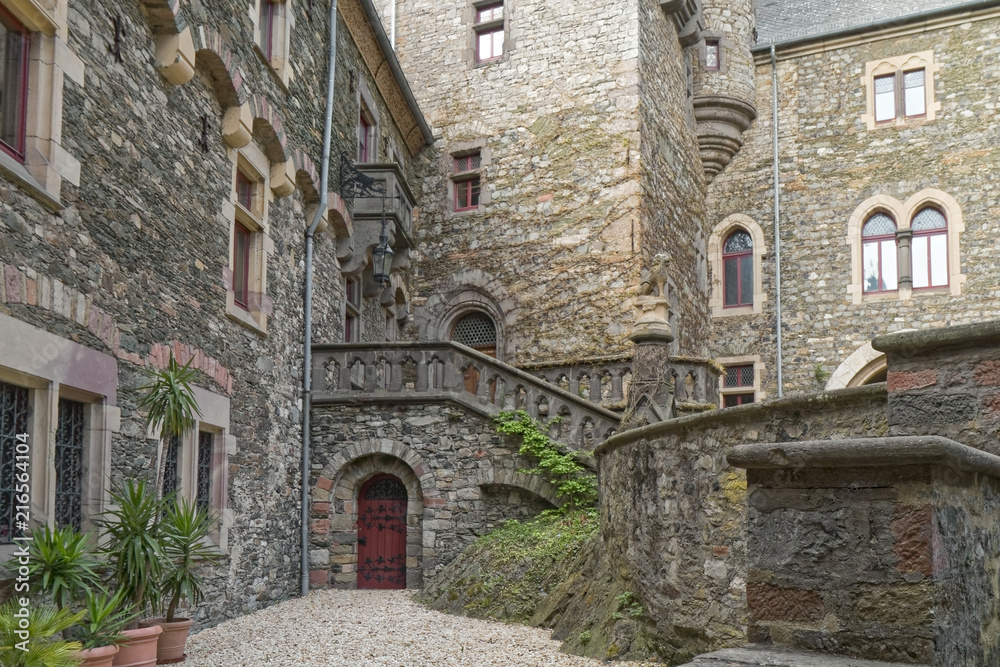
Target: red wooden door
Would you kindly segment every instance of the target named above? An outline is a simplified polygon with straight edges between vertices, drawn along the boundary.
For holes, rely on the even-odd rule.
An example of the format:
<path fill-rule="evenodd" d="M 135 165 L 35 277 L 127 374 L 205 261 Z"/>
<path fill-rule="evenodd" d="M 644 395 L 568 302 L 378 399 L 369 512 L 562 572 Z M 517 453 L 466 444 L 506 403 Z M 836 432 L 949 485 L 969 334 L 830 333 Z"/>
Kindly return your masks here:
<path fill-rule="evenodd" d="M 407 496 L 405 487 L 398 478 L 387 474 L 380 474 L 367 481 L 360 490 L 358 502 L 358 575 L 357 585 L 359 589 L 403 589 L 406 583 L 406 518 Z"/>

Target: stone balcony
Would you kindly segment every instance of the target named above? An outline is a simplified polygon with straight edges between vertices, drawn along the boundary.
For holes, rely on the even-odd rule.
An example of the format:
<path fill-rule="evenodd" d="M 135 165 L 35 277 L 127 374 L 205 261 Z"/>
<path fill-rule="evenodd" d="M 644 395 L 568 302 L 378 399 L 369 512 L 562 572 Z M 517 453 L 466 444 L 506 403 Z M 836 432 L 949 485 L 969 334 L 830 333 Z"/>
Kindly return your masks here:
<path fill-rule="evenodd" d="M 483 416 L 496 416 L 501 411 L 523 410 L 543 422 L 560 417 L 551 423 L 549 436 L 572 449 L 589 451 L 619 428 L 620 415 L 593 403 L 578 392 L 574 393 L 460 344 L 452 342 L 386 342 L 382 343 L 328 344 L 313 346 L 313 405 L 421 403 L 451 401 Z M 599 382 L 590 384 L 591 390 L 602 390 Z M 622 384 L 620 379 L 614 387 L 621 391 Z"/>

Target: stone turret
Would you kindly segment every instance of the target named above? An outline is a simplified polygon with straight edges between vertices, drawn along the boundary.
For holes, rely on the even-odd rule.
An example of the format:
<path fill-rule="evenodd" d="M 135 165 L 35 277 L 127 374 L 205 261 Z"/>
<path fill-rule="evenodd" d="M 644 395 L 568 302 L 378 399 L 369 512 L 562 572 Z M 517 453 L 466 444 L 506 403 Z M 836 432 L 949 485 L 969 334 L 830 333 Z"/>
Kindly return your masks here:
<path fill-rule="evenodd" d="M 753 0 L 704 0 L 702 8 L 704 28 L 701 32 L 701 39 L 692 47 L 693 81 L 693 101 L 700 149 L 706 177 L 710 180 L 725 168 L 743 145 L 742 135 L 756 117 L 755 103 L 754 61 L 750 50 L 755 38 L 755 14 Z"/>

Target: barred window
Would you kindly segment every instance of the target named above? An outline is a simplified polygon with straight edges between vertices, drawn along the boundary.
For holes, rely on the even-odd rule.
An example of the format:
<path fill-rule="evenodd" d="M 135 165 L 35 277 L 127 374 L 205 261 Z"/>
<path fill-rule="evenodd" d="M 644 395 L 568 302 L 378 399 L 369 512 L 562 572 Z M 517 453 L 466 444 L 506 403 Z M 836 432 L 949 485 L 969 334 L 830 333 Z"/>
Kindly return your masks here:
<path fill-rule="evenodd" d="M 163 497 L 166 497 L 179 491 L 179 479 L 178 468 L 179 450 L 181 445 L 179 436 L 174 435 L 170 439 L 167 446 L 165 454 L 165 462 L 163 486 Z"/>
<path fill-rule="evenodd" d="M 732 407 L 755 402 L 755 369 L 753 364 L 728 365 L 724 369 L 722 392 L 723 407 Z"/>
<path fill-rule="evenodd" d="M 57 527 L 70 526 L 80 530 L 82 526 L 84 435 L 84 424 L 85 404 L 67 399 L 60 399 L 58 406 L 58 426 L 55 445 L 56 490 L 55 497 L 55 522 Z"/>
<path fill-rule="evenodd" d="M 455 326 L 452 337 L 453 341 L 475 348 L 486 346 L 496 346 L 496 327 L 490 318 L 483 314 L 477 313 L 463 317 Z"/>
<path fill-rule="evenodd" d="M 0 544 L 11 544 L 15 536 L 23 535 L 24 528 L 15 521 L 17 513 L 16 506 L 25 504 L 17 501 L 17 473 L 26 470 L 28 445 L 21 436 L 27 433 L 29 417 L 29 389 L 5 383 L 0 381 Z"/>
<path fill-rule="evenodd" d="M 213 450 L 214 433 L 199 430 L 198 437 L 197 468 L 196 495 L 196 505 L 206 511 L 210 510 L 211 492 L 211 466 Z"/>

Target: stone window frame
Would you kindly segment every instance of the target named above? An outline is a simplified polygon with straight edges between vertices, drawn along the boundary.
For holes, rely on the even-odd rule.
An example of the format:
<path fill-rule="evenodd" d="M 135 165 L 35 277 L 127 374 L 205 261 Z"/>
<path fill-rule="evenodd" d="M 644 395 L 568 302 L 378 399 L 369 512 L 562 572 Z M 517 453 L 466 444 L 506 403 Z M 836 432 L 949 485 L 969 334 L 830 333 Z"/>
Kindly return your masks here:
<path fill-rule="evenodd" d="M 79 187 L 81 163 L 62 146 L 63 91 L 66 77 L 83 87 L 85 79 L 85 64 L 68 46 L 68 0 L 4 0 L 3 6 L 30 32 L 24 138 L 24 160 L 18 159 L 0 150 L 0 172 L 30 196 L 50 210 L 56 212 L 64 208 L 60 200 L 62 180 Z"/>
<path fill-rule="evenodd" d="M 270 165 L 265 153 L 253 141 L 240 149 L 229 149 L 228 155 L 232 163 L 230 197 L 223 202 L 224 216 L 229 222 L 228 264 L 224 271 L 226 298 L 225 310 L 227 317 L 262 335 L 267 334 L 267 319 L 272 310 L 272 304 L 266 292 L 268 258 L 274 251 L 274 245 L 269 233 L 268 213 L 273 194 L 269 186 Z M 250 234 L 248 277 L 249 297 L 248 309 L 236 304 L 234 284 L 236 224 L 242 225 Z M 256 185 L 253 210 L 248 211 L 238 201 L 238 175 L 241 173 Z"/>
<path fill-rule="evenodd" d="M 500 2 L 496 0 L 476 0 L 467 5 L 462 14 L 462 22 L 467 26 L 468 40 L 468 46 L 463 55 L 463 59 L 470 68 L 485 67 L 507 61 L 513 48 L 510 26 L 510 18 L 512 11 L 512 0 L 504 0 Z M 478 60 L 478 37 L 481 32 L 502 26 L 503 34 L 503 50 L 500 56 L 485 60 Z M 479 9 L 496 4 L 503 4 L 503 19 L 481 23 L 477 22 Z"/>
<path fill-rule="evenodd" d="M 752 388 L 755 403 L 766 400 L 767 394 L 762 388 L 762 377 L 766 367 L 759 355 L 739 355 L 735 356 L 719 357 L 714 360 L 723 367 L 752 365 L 754 372 L 754 380 Z M 742 394 L 749 393 L 748 387 L 730 388 L 724 387 L 725 373 L 719 375 L 719 394 L 720 408 L 724 406 L 725 394 Z"/>
<path fill-rule="evenodd" d="M 363 304 L 363 294 L 362 275 L 343 275 L 344 301 L 344 343 L 361 343 L 363 320 L 362 314 Z M 352 301 L 351 294 L 351 285 L 353 285 L 357 297 Z M 353 327 L 350 326 L 353 320 Z"/>
<path fill-rule="evenodd" d="M 286 91 L 293 77 L 290 54 L 290 35 L 295 26 L 295 19 L 291 0 L 256 0 L 250 8 L 250 14 L 253 27 L 253 39 L 254 49 L 262 60 L 269 66 L 269 70 Z M 270 16 L 271 24 L 270 54 L 262 45 L 264 33 L 263 27 L 260 23 L 262 7 L 265 2 L 276 7 Z"/>
<path fill-rule="evenodd" d="M 232 510 L 228 505 L 228 457 L 236 454 L 236 439 L 230 431 L 231 398 L 194 386 L 192 390 L 201 413 L 191 428 L 181 435 L 178 453 L 178 498 L 194 505 L 197 495 L 197 470 L 199 439 L 199 432 L 204 431 L 212 433 L 210 508 L 217 520 L 214 528 L 208 537 L 209 541 L 216 546 L 220 554 L 228 554 L 228 535 L 234 519 Z M 148 430 L 146 437 L 154 442 L 158 441 L 158 434 Z"/>
<path fill-rule="evenodd" d="M 448 204 L 447 209 L 450 215 L 459 216 L 481 211 L 491 198 L 489 192 L 485 187 L 484 175 L 486 168 L 491 165 L 492 151 L 487 147 L 485 137 L 474 141 L 454 143 L 442 159 L 442 168 L 448 176 L 446 181 Z M 477 206 L 461 209 L 456 209 L 457 183 L 474 179 L 478 177 L 480 185 L 479 201 Z M 480 158 L 480 164 L 479 168 L 455 173 L 455 161 L 459 158 L 468 156 L 478 153 Z"/>
<path fill-rule="evenodd" d="M 361 164 L 377 163 L 378 159 L 381 119 L 380 112 L 366 80 L 362 77 L 356 90 L 356 102 L 358 106 L 356 133 L 356 144 L 358 148 L 356 155 L 356 163 Z M 367 131 L 368 161 L 362 161 L 360 151 L 362 126 L 362 117 L 369 126 Z"/>
<path fill-rule="evenodd" d="M 851 252 L 851 280 L 847 287 L 848 296 L 855 305 L 865 301 L 908 300 L 917 295 L 942 295 L 960 296 L 967 276 L 961 272 L 961 255 L 960 238 L 965 229 L 961 208 L 957 201 L 950 195 L 938 189 L 928 188 L 914 194 L 903 203 L 888 195 L 875 195 L 862 202 L 854 211 L 848 222 L 846 242 Z M 936 208 L 945 216 L 947 225 L 948 265 L 948 285 L 944 286 L 913 289 L 910 244 L 912 237 L 910 226 L 913 218 L 919 211 L 928 206 Z M 863 292 L 863 253 L 862 227 L 871 215 L 881 211 L 890 216 L 897 223 L 898 285 L 896 290 L 885 292 Z"/>
<path fill-rule="evenodd" d="M 941 103 L 936 101 L 934 92 L 936 75 L 940 69 L 940 63 L 935 63 L 933 49 L 899 56 L 870 61 L 865 64 L 865 73 L 861 81 L 865 91 L 866 109 L 861 118 L 869 131 L 891 127 L 911 126 L 934 121 L 941 108 Z M 897 76 L 897 81 L 901 81 L 903 73 L 923 69 L 925 73 L 925 115 L 906 117 L 904 110 L 897 105 L 896 117 L 890 120 L 875 122 L 875 78 L 889 75 Z"/>
<path fill-rule="evenodd" d="M 0 381 L 28 389 L 31 414 L 28 427 L 30 451 L 31 493 L 31 518 L 36 525 L 55 526 L 55 438 L 58 427 L 59 398 L 85 403 L 85 425 L 82 491 L 82 528 L 86 531 L 95 527 L 92 518 L 102 513 L 110 504 L 108 481 L 111 474 L 112 436 L 120 431 L 121 411 L 117 404 L 118 365 L 115 358 L 4 315 L 0 315 Z M 0 561 L 9 559 L 16 545 L 0 545 Z"/>
<path fill-rule="evenodd" d="M 738 48 L 736 44 L 729 37 L 727 33 L 719 31 L 706 30 L 702 32 L 702 40 L 697 44 L 696 51 L 699 65 L 702 71 L 725 75 L 728 71 L 728 58 L 726 55 L 727 50 L 732 50 Z M 715 43 L 718 47 L 718 67 L 714 68 L 709 68 L 707 62 L 708 43 Z"/>
<path fill-rule="evenodd" d="M 741 214 L 732 214 L 716 225 L 709 238 L 708 247 L 708 254 L 712 275 L 709 304 L 713 318 L 755 314 L 761 314 L 766 296 L 763 290 L 763 258 L 767 251 L 763 230 L 758 223 L 748 216 Z M 726 239 L 737 229 L 742 229 L 750 234 L 753 241 L 754 296 L 752 304 L 734 307 L 724 307 L 724 269 L 722 248 Z"/>

